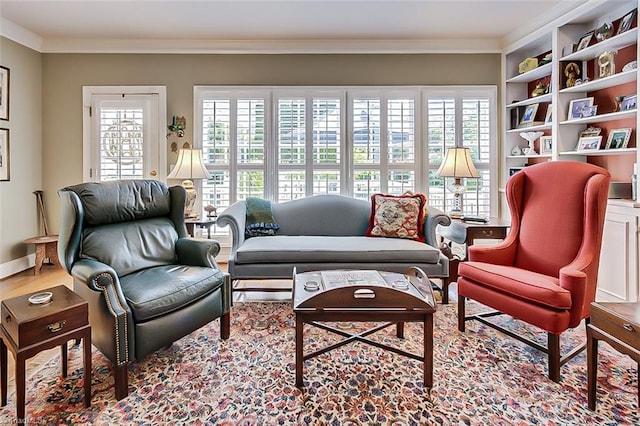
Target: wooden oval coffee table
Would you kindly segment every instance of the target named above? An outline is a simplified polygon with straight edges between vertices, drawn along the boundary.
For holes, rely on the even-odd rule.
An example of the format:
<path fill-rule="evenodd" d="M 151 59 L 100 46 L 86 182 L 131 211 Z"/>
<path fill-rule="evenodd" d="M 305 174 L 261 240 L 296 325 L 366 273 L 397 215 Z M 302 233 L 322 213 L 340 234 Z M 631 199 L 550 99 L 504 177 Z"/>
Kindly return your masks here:
<path fill-rule="evenodd" d="M 293 301 L 293 308 L 296 318 L 296 387 L 303 387 L 303 365 L 305 361 L 351 342 L 357 341 L 365 343 L 423 362 L 424 386 L 428 391 L 433 385 L 433 314 L 437 309 L 429 279 L 423 271 L 416 267 L 412 267 L 404 274 L 380 271 L 317 271 L 297 274 L 294 268 Z M 418 355 L 368 339 L 367 336 L 395 324 L 397 338 L 404 338 L 404 322 L 422 322 L 424 327 L 423 341 L 424 355 Z M 305 323 L 345 337 L 345 340 L 304 356 L 303 327 Z M 381 325 L 357 334 L 351 334 L 344 330 L 328 326 L 318 321 L 331 322 L 386 322 Z"/>

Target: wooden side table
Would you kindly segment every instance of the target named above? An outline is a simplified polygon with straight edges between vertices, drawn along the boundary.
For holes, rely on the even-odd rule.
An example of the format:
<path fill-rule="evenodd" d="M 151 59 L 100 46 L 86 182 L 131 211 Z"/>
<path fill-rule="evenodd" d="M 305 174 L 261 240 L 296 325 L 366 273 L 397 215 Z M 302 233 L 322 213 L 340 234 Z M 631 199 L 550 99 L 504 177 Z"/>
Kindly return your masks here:
<path fill-rule="evenodd" d="M 67 342 L 73 339 L 78 340 L 83 339 L 84 377 L 84 397 L 85 407 L 90 407 L 91 401 L 91 330 L 88 320 L 88 303 L 64 285 L 44 290 L 53 293 L 53 300 L 46 304 L 33 304 L 28 301 L 31 294 L 3 300 L 0 306 L 1 317 L 0 336 L 0 387 L 1 397 L 0 406 L 7 405 L 7 348 L 11 351 L 15 358 L 16 406 L 18 423 L 25 423 L 25 361 L 40 352 L 57 346 L 61 346 L 62 362 L 62 376 L 67 377 Z"/>
<path fill-rule="evenodd" d="M 505 239 L 510 226 L 510 222 L 497 218 L 490 218 L 487 223 L 466 221 L 459 219 L 452 219 L 450 226 L 438 226 L 438 231 L 442 238 L 452 241 L 458 244 L 465 244 L 467 249 L 465 256 L 465 260 L 468 255 L 468 247 L 474 244 L 475 240 L 482 239 Z M 457 281 L 457 271 L 459 259 L 450 259 L 450 282 Z M 448 295 L 443 295 L 443 303 L 448 302 Z"/>
<path fill-rule="evenodd" d="M 195 235 L 195 228 L 198 227 L 202 228 L 206 228 L 207 232 L 207 238 L 210 239 L 211 237 L 211 227 L 216 223 L 217 217 L 212 217 L 204 220 L 194 219 L 186 219 L 185 224 L 187 229 L 187 233 L 192 237 L 196 236 Z"/>
<path fill-rule="evenodd" d="M 638 379 L 640 380 L 640 303 L 592 302 L 590 322 L 587 328 L 587 368 L 588 390 L 588 406 L 591 410 L 595 410 L 596 402 L 598 340 L 605 341 L 618 351 L 629 356 L 638 363 Z M 640 381 L 638 385 L 638 403 L 640 407 Z"/>
<path fill-rule="evenodd" d="M 58 235 L 53 235 L 51 236 L 43 236 L 35 237 L 24 240 L 24 243 L 29 244 L 35 244 L 35 257 L 34 275 L 38 275 L 44 263 L 45 258 L 48 258 L 50 263 L 54 264 L 60 267 L 57 251 Z"/>

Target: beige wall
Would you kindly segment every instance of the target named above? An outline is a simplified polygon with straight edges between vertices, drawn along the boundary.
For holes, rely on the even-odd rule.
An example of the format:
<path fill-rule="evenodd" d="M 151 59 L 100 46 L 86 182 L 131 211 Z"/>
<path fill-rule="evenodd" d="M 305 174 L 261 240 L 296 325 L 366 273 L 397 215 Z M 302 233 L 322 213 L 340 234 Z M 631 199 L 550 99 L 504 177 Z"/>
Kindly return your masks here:
<path fill-rule="evenodd" d="M 0 120 L 0 127 L 10 129 L 10 181 L 0 181 L 0 275 L 3 270 L 2 265 L 6 262 L 23 257 L 29 252 L 34 252 L 34 246 L 28 247 L 23 243 L 24 239 L 42 234 L 34 191 L 42 189 L 42 135 L 41 131 L 42 117 L 41 103 L 42 97 L 41 83 L 42 79 L 42 54 L 0 36 L 0 65 L 10 69 L 10 78 L 9 121 Z M 45 193 L 45 201 L 54 196 Z"/>
<path fill-rule="evenodd" d="M 183 114 L 187 119 L 187 129 L 184 140 L 193 141 L 193 85 L 436 85 L 489 84 L 500 86 L 500 54 L 439 55 L 434 54 L 414 55 L 193 55 L 157 54 L 42 54 L 42 60 L 42 127 L 44 131 L 42 143 L 42 182 L 49 210 L 50 227 L 57 232 L 59 224 L 59 206 L 56 191 L 64 186 L 82 182 L 82 87 L 106 85 L 162 85 L 167 87 L 167 117 Z M 168 164 L 175 162 L 175 153 L 168 156 Z"/>

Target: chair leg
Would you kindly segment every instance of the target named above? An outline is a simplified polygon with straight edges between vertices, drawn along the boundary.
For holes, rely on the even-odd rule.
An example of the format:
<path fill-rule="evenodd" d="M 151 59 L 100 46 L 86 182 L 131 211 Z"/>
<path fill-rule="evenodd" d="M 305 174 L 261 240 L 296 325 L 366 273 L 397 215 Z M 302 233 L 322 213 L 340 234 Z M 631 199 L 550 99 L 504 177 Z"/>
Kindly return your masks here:
<path fill-rule="evenodd" d="M 449 288 L 450 280 L 448 277 L 444 277 L 441 279 L 442 283 L 442 304 L 448 304 L 449 302 Z"/>
<path fill-rule="evenodd" d="M 465 309 L 465 302 L 466 298 L 458 293 L 458 329 L 461 333 L 465 331 L 465 317 L 466 316 Z"/>
<path fill-rule="evenodd" d="M 549 379 L 557 383 L 560 381 L 560 335 L 551 333 L 547 333 L 548 337 L 548 359 Z"/>
<path fill-rule="evenodd" d="M 122 364 L 124 365 L 115 366 L 114 378 L 115 380 L 115 389 L 116 399 L 120 400 L 128 396 L 128 364 Z"/>
<path fill-rule="evenodd" d="M 230 311 L 221 316 L 220 319 L 220 331 L 221 339 L 225 340 L 230 338 Z"/>

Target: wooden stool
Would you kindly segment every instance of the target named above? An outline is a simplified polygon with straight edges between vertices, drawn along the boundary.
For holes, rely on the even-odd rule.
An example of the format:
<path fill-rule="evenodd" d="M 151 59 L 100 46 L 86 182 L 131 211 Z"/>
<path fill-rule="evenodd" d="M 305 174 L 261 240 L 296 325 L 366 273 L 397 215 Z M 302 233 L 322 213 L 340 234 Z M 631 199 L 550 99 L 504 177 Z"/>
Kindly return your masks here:
<path fill-rule="evenodd" d="M 36 259 L 35 257 L 34 275 L 38 275 L 44 263 L 45 258 L 48 258 L 50 263 L 60 267 L 57 251 L 58 235 L 53 235 L 51 236 L 43 236 L 35 237 L 24 240 L 24 243 L 29 244 L 35 244 L 35 251 Z"/>

